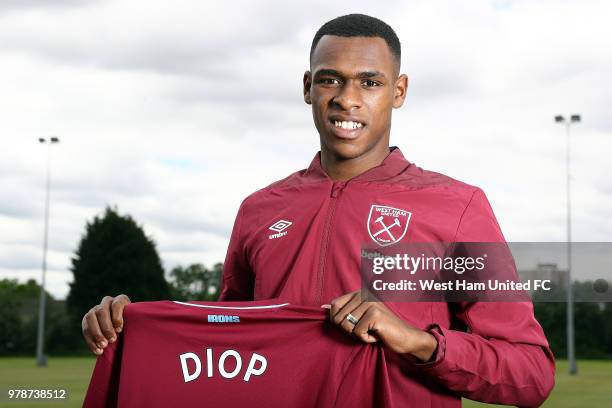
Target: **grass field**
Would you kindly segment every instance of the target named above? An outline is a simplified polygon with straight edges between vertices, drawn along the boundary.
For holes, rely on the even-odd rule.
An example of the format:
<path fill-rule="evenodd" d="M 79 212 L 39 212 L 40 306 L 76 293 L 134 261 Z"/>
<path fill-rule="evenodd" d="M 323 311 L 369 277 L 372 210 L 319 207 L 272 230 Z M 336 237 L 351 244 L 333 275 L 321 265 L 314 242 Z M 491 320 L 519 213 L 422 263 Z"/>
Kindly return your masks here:
<path fill-rule="evenodd" d="M 0 358 L 0 389 L 3 395 L 0 396 L 0 407 L 5 408 L 14 407 L 18 408 L 33 407 L 81 407 L 95 362 L 95 357 L 65 357 L 57 358 L 49 357 L 48 367 L 37 367 L 35 358 L 14 358 L 10 357 Z M 26 389 L 65 389 L 67 393 L 67 399 L 61 401 L 53 402 L 49 400 L 36 403 L 31 400 L 27 401 L 11 402 L 7 397 L 7 392 L 9 388 Z"/>
<path fill-rule="evenodd" d="M 578 376 L 572 376 L 568 375 L 568 366 L 566 361 L 560 360 L 556 364 L 556 383 L 552 393 L 542 407 L 547 408 L 607 408 L 612 407 L 612 361 L 608 360 L 604 361 L 578 361 Z M 467 408 L 486 407 L 491 407 L 496 405 L 491 405 L 474 402 L 475 401 L 464 400 L 463 407 Z"/>
<path fill-rule="evenodd" d="M 42 368 L 36 367 L 34 358 L 0 358 L 0 389 L 3 394 L 0 398 L 0 406 L 4 408 L 45 407 L 80 407 L 82 403 L 95 361 L 95 357 L 83 357 L 81 358 L 50 358 L 48 367 Z M 552 394 L 543 406 L 547 408 L 608 408 L 612 406 L 612 361 L 579 361 L 579 375 L 571 378 L 567 373 L 567 362 L 558 360 L 557 367 L 556 385 Z M 69 397 L 63 401 L 55 403 L 49 401 L 38 403 L 28 402 L 9 402 L 6 392 L 10 388 L 66 389 Z M 462 406 L 469 408 L 492 406 L 465 400 Z"/>

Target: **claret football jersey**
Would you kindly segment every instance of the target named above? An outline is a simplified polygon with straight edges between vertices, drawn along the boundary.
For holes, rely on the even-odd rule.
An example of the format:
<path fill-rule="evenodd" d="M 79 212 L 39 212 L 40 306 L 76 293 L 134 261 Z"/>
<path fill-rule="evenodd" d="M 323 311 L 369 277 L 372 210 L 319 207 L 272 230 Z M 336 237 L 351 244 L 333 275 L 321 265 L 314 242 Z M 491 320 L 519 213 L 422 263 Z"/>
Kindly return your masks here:
<path fill-rule="evenodd" d="M 200 302 L 157 301 L 133 303 L 124 308 L 124 329 L 116 342 L 109 345 L 97 359 L 83 407 L 303 407 L 371 407 L 390 406 L 383 348 L 378 344 L 364 344 L 344 333 L 327 319 L 327 309 L 269 301 L 208 303 Z"/>

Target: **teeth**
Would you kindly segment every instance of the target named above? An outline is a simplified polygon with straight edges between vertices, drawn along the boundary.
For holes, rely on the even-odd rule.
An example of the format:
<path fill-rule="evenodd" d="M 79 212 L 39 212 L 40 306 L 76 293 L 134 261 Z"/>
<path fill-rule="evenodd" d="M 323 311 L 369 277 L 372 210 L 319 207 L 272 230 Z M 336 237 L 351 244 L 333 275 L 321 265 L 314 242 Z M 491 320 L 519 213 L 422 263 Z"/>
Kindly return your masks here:
<path fill-rule="evenodd" d="M 354 130 L 355 129 L 362 128 L 363 126 L 362 124 L 358 122 L 348 121 L 335 121 L 334 124 L 336 127 L 340 127 L 344 129 Z"/>

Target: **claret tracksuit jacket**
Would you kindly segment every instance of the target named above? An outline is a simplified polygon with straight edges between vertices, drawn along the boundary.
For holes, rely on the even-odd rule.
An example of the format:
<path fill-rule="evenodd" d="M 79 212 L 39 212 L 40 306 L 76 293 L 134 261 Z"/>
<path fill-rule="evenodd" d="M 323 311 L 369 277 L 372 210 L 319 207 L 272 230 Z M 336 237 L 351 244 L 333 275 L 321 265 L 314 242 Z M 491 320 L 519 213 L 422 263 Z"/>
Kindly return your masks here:
<path fill-rule="evenodd" d="M 259 300 L 275 298 L 304 305 L 321 305 L 361 287 L 360 263 L 362 245 L 367 242 L 387 246 L 399 242 L 501 242 L 505 240 L 483 190 L 437 173 L 424 170 L 406 160 L 398 148 L 394 148 L 381 164 L 347 181 L 332 181 L 321 167 L 319 152 L 309 167 L 252 194 L 242 202 L 234 226 L 224 266 L 221 301 Z M 385 304 L 411 326 L 430 331 L 438 339 L 438 347 L 432 361 L 425 363 L 387 351 L 386 360 L 394 406 L 443 407 L 461 407 L 461 396 L 479 401 L 525 406 L 538 406 L 545 400 L 554 385 L 554 359 L 542 329 L 534 317 L 532 304 L 528 302 L 484 302 L 466 303 L 422 302 L 394 302 Z M 379 216 L 391 208 L 402 222 L 392 226 Z"/>

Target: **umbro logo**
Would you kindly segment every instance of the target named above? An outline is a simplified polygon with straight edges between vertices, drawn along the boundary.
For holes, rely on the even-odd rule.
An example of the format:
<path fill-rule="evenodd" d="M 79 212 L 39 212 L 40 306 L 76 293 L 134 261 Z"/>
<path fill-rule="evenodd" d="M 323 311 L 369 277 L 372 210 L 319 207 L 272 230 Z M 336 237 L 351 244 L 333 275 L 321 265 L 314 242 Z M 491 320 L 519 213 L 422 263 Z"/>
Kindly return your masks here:
<path fill-rule="evenodd" d="M 289 227 L 292 223 L 292 222 L 284 220 L 281 219 L 268 228 L 271 230 L 277 232 L 281 232 Z"/>
<path fill-rule="evenodd" d="M 270 230 L 277 232 L 275 234 L 271 234 L 269 235 L 269 239 L 273 239 L 282 237 L 283 236 L 287 235 L 287 231 L 284 231 L 292 225 L 292 222 L 284 220 L 280 219 L 282 220 L 279 220 L 269 227 L 269 231 Z"/>

